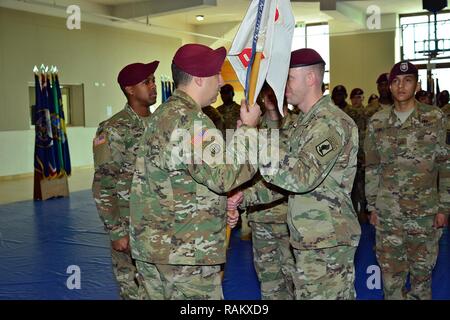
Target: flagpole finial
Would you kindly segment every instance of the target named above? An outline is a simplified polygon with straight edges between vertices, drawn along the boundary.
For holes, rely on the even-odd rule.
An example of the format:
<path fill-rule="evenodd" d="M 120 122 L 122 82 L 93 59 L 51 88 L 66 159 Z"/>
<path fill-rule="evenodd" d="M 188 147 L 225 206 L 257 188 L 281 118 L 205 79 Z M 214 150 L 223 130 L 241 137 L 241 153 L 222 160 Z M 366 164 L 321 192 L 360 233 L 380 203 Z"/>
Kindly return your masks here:
<path fill-rule="evenodd" d="M 39 71 L 38 67 L 35 65 L 33 69 L 34 74 L 35 73 L 38 73 Z"/>
<path fill-rule="evenodd" d="M 58 69 L 55 65 L 54 68 L 54 73 L 58 73 Z"/>

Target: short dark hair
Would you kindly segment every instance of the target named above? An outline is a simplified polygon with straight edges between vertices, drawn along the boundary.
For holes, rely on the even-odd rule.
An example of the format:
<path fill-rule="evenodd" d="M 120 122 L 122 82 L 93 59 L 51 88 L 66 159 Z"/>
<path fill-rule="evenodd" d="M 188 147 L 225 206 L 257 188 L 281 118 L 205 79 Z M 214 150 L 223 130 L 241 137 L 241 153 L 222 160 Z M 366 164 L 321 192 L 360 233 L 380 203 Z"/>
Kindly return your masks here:
<path fill-rule="evenodd" d="M 232 93 L 234 96 L 234 87 L 230 84 L 226 84 L 222 86 L 220 90 L 220 93 Z"/>
<path fill-rule="evenodd" d="M 179 85 L 186 85 L 190 83 L 193 78 L 193 76 L 183 71 L 173 63 L 172 63 L 171 67 L 172 73 L 172 77 L 176 88 L 178 88 Z"/>
<path fill-rule="evenodd" d="M 128 100 L 129 97 L 127 91 L 126 92 L 125 87 L 120 86 L 120 88 Z"/>

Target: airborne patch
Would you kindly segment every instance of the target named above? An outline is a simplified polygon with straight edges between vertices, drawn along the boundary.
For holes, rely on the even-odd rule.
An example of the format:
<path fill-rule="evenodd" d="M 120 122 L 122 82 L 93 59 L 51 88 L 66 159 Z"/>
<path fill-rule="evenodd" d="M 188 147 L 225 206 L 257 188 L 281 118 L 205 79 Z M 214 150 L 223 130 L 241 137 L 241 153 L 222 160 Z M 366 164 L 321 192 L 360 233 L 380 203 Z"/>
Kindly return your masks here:
<path fill-rule="evenodd" d="M 331 143 L 327 138 L 326 140 L 325 140 L 316 146 L 316 150 L 318 154 L 322 157 L 323 157 L 333 150 L 333 147 Z"/>

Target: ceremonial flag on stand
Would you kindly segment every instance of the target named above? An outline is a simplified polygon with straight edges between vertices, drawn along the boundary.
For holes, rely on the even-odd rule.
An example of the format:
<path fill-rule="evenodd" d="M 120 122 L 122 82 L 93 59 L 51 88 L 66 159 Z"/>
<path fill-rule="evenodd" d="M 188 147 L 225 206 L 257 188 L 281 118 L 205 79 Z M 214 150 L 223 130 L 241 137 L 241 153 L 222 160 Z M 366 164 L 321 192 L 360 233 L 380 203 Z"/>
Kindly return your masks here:
<path fill-rule="evenodd" d="M 71 164 L 69 148 L 66 125 L 65 120 L 65 116 L 63 107 L 62 96 L 59 80 L 58 72 L 55 72 L 53 76 L 55 85 L 54 86 L 56 91 L 57 101 L 61 131 L 60 139 L 61 141 L 62 152 L 63 162 L 64 166 L 63 167 L 65 172 L 67 176 L 71 176 Z"/>
<path fill-rule="evenodd" d="M 53 145 L 53 149 L 55 162 L 55 168 L 57 176 L 61 173 L 62 164 L 63 166 L 62 159 L 62 153 L 60 137 L 60 130 L 59 115 L 56 109 L 55 104 L 55 98 L 53 94 L 53 89 L 51 85 L 52 83 L 51 78 L 51 74 L 47 73 L 45 76 L 47 85 L 46 86 L 46 90 L 48 105 L 47 103 L 50 114 L 50 118 L 52 130 Z"/>
<path fill-rule="evenodd" d="M 52 131 L 50 112 L 48 107 L 47 88 L 46 78 L 44 74 L 41 74 L 42 88 L 39 79 L 39 75 L 35 73 L 35 92 L 36 96 L 35 113 L 35 157 L 34 162 L 35 172 L 36 172 L 43 177 L 47 178 L 56 177 L 56 170 L 54 146 Z"/>

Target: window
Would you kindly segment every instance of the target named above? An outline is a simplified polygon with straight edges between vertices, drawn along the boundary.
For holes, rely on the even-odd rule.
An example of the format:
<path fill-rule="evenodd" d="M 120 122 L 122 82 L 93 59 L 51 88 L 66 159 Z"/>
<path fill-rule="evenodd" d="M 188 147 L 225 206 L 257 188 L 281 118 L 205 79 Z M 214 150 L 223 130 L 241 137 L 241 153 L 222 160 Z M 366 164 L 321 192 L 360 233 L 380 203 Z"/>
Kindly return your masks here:
<path fill-rule="evenodd" d="M 85 126 L 84 103 L 84 92 L 82 84 L 78 85 L 71 85 L 61 84 L 61 92 L 63 108 L 65 119 L 66 126 Z M 34 84 L 28 86 L 29 95 L 30 115 L 31 125 L 35 124 L 34 114 L 35 96 L 35 89 Z"/>
<path fill-rule="evenodd" d="M 419 79 L 422 89 L 430 91 L 434 93 L 437 92 L 437 83 L 440 90 L 450 90 L 450 36 L 448 32 L 450 29 L 450 11 L 444 11 L 436 15 L 436 32 L 435 29 L 435 16 L 431 13 L 420 13 L 400 16 L 401 48 L 401 59 L 413 61 L 419 67 Z M 429 85 L 427 80 L 428 76 L 429 69 L 433 80 Z"/>
<path fill-rule="evenodd" d="M 294 34 L 292 46 L 292 50 L 295 50 L 303 48 L 311 48 L 317 51 L 322 57 L 326 63 L 325 69 L 324 82 L 327 89 L 330 81 L 330 76 L 329 69 L 330 71 L 329 44 L 329 25 L 326 23 L 319 23 L 317 24 L 309 24 L 297 26 L 294 30 Z"/>

